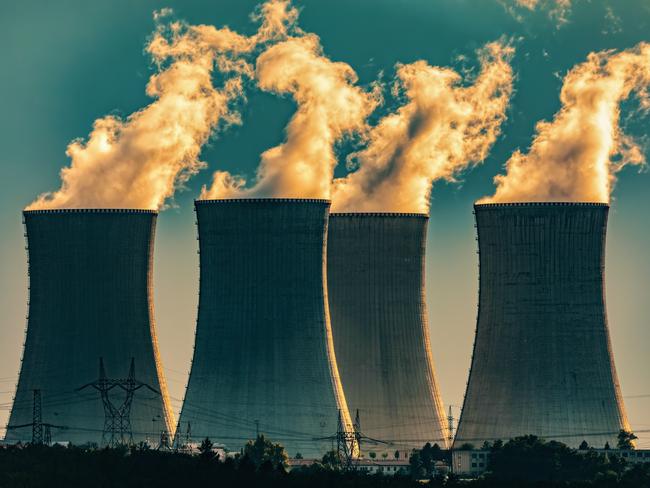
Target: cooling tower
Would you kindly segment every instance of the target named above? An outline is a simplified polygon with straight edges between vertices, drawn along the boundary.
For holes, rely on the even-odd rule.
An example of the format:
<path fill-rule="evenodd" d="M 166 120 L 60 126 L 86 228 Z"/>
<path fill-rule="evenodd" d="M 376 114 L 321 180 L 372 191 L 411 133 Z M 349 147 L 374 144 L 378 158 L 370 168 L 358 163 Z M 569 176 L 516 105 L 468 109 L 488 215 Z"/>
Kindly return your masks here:
<path fill-rule="evenodd" d="M 207 437 L 236 451 L 259 433 L 284 446 L 289 456 L 299 453 L 306 458 L 320 457 L 332 448 L 332 439 L 325 439 L 337 433 L 338 411 L 342 413 L 344 424 L 350 428 L 351 423 L 339 379 L 333 349 L 324 275 L 326 238 L 329 201 L 305 199 L 196 200 L 200 255 L 200 292 L 194 356 L 180 421 L 180 432 L 191 426 L 191 438 L 195 443 Z"/>
<path fill-rule="evenodd" d="M 446 446 L 448 433 L 442 404 L 434 372 L 427 319 L 425 295 L 425 259 L 427 216 L 422 214 L 382 213 L 342 213 L 331 215 L 329 223 L 327 271 L 330 309 L 337 362 L 350 412 L 360 411 L 361 433 L 373 439 L 388 442 L 389 446 L 369 445 L 369 450 L 409 450 L 422 447 L 426 442 L 437 443 L 442 447 Z"/>
<path fill-rule="evenodd" d="M 162 429 L 169 430 L 173 421 L 157 347 L 152 300 L 152 267 L 154 232 L 157 212 L 144 210 L 94 209 L 90 210 L 37 210 L 24 212 L 29 261 L 29 315 L 21 369 L 6 436 L 7 441 L 31 441 L 32 427 L 13 428 L 32 422 L 33 389 L 41 390 L 42 421 L 61 426 L 66 429 L 52 429 L 52 441 L 69 441 L 75 444 L 102 443 L 105 415 L 100 393 L 92 388 L 75 391 L 99 378 L 99 361 L 102 357 L 108 379 L 126 379 L 133 358 L 135 379 L 147 384 L 160 394 L 141 388 L 134 392 L 130 415 L 132 434 L 135 442 L 158 438 Z M 118 407 L 125 401 L 125 393 L 118 386 L 108 393 L 110 401 Z"/>
<path fill-rule="evenodd" d="M 516 203 L 475 205 L 480 261 L 479 309 L 472 363 L 466 395 L 454 445 L 470 443 L 478 447 L 484 442 L 530 434 L 576 447 L 585 439 L 590 446 L 602 448 L 607 441 L 614 448 L 620 428 L 629 430 L 613 360 L 606 317 L 604 277 L 605 242 L 608 205 L 587 203 Z"/>

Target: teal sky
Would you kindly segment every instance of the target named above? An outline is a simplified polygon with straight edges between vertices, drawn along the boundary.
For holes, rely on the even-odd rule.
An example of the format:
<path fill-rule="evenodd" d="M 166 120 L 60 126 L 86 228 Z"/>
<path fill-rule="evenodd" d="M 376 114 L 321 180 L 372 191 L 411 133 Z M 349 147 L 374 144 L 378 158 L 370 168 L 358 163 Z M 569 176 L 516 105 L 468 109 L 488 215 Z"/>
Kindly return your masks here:
<path fill-rule="evenodd" d="M 497 0 L 306 0 L 294 2 L 301 7 L 300 26 L 320 36 L 325 52 L 332 60 L 348 62 L 357 72 L 363 85 L 373 82 L 382 70 L 387 81 L 394 75 L 394 63 L 424 59 L 434 65 L 461 67 L 456 59 L 499 37 L 515 38 L 515 89 L 502 135 L 484 164 L 465 174 L 459 184 L 438 183 L 433 189 L 427 260 L 427 291 L 433 352 L 445 402 L 458 416 L 470 364 L 477 305 L 477 260 L 471 203 L 493 192 L 492 180 L 514 149 L 529 146 L 537 120 L 551 118 L 559 106 L 558 97 L 562 76 L 591 51 L 627 48 L 650 38 L 650 0 L 575 0 L 567 23 L 559 28 L 546 11 L 524 12 L 518 20 Z M 150 103 L 143 90 L 153 69 L 142 48 L 153 29 L 152 11 L 171 6 L 177 17 L 192 23 L 224 24 L 250 34 L 256 27 L 247 20 L 256 0 L 110 1 L 65 0 L 58 2 L 27 0 L 0 3 L 0 44 L 2 52 L 0 74 L 0 162 L 2 170 L 0 200 L 0 425 L 4 429 L 20 364 L 27 307 L 27 278 L 21 210 L 41 192 L 58 189 L 60 168 L 68 163 L 64 149 L 72 139 L 87 136 L 95 119 L 110 113 L 126 115 Z M 160 346 L 174 408 L 179 411 L 191 358 L 198 293 L 198 254 L 192 202 L 215 168 L 253 176 L 261 151 L 283 141 L 283 129 L 295 107 L 290 100 L 252 90 L 242 110 L 243 125 L 229 129 L 205 147 L 202 158 L 210 167 L 191 180 L 159 218 L 155 255 L 155 304 Z M 650 301 L 647 294 L 650 287 L 650 173 L 629 167 L 622 172 L 613 195 L 607 243 L 607 294 L 610 328 L 619 377 L 633 431 L 650 430 Z M 630 119 L 628 132 L 640 138 L 649 136 L 650 117 Z M 650 448 L 650 433 L 640 433 L 640 446 Z M 346 173 L 342 163 L 336 175 Z"/>

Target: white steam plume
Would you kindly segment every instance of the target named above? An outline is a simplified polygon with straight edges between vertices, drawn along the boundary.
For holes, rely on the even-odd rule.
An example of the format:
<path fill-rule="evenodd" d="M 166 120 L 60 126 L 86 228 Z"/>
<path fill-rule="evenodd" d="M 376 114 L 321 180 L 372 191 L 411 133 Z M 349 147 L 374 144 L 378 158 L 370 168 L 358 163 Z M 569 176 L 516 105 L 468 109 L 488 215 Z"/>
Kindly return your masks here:
<path fill-rule="evenodd" d="M 622 132 L 619 124 L 620 104 L 634 93 L 639 97 L 641 109 L 650 109 L 648 90 L 650 83 L 650 44 L 642 43 L 632 49 L 616 53 L 609 51 L 589 54 L 587 61 L 574 67 L 565 77 L 560 97 L 562 106 L 551 122 L 542 121 L 537 124 L 537 133 L 527 155 L 517 150 L 506 164 L 506 174 L 495 177 L 497 188 L 495 196 L 484 198 L 481 202 L 557 201 L 580 202 L 608 202 L 617 172 L 628 164 L 642 165 L 645 161 L 642 149 L 628 136 Z"/>
<path fill-rule="evenodd" d="M 572 4 L 572 0 L 500 0 L 506 10 L 518 20 L 524 21 L 520 13 L 522 9 L 530 11 L 543 10 L 547 11 L 549 17 L 557 22 L 558 27 L 564 24 L 568 21 L 567 17 L 570 12 Z"/>
<path fill-rule="evenodd" d="M 404 94 L 407 100 L 397 111 L 384 117 L 370 132 L 368 147 L 353 155 L 359 168 L 346 177 L 335 180 L 332 201 L 333 212 L 428 212 L 432 182 L 441 179 L 452 180 L 462 170 L 483 160 L 499 134 L 511 94 L 513 73 L 509 64 L 512 48 L 498 43 L 490 43 L 480 51 L 481 70 L 473 84 L 466 86 L 461 85 L 461 75 L 450 69 L 430 66 L 424 61 L 398 66 L 395 92 Z"/>
<path fill-rule="evenodd" d="M 146 49 L 158 65 L 158 72 L 150 77 L 145 92 L 155 101 L 124 119 L 114 116 L 97 119 L 87 140 L 74 140 L 68 147 L 66 153 L 71 159 L 70 166 L 61 170 L 62 186 L 58 191 L 41 195 L 26 209 L 93 208 L 131 208 L 160 209 L 175 190 L 205 165 L 199 159 L 201 148 L 218 126 L 239 122 L 239 115 L 232 108 L 232 102 L 243 96 L 243 78 L 253 74 L 253 69 L 243 58 L 259 43 L 282 38 L 296 14 L 287 1 L 271 0 L 262 6 L 257 17 L 263 21 L 258 33 L 250 37 L 241 36 L 227 28 L 218 29 L 211 26 L 188 26 L 176 21 L 166 26 L 159 25 Z M 211 77 L 215 66 L 225 77 L 222 87 L 214 88 Z M 157 22 L 172 13 L 168 8 L 153 14 Z"/>
<path fill-rule="evenodd" d="M 280 94 L 290 94 L 297 103 L 297 108 L 286 128 L 286 139 L 282 144 L 267 150 L 262 155 L 254 185 L 247 189 L 245 180 L 223 171 L 215 171 L 212 185 L 209 189 L 204 187 L 200 198 L 275 197 L 308 198 L 329 198 L 334 169 L 337 163 L 334 146 L 342 137 L 364 131 L 366 119 L 379 102 L 374 92 L 369 93 L 356 86 L 357 76 L 350 66 L 341 62 L 334 62 L 324 56 L 317 35 L 300 33 L 298 37 L 292 37 L 269 48 L 258 57 L 256 68 L 256 78 L 260 89 Z"/>
<path fill-rule="evenodd" d="M 536 9 L 536 8 L 550 4 L 552 7 L 566 9 L 570 8 L 571 4 L 571 0 L 515 0 L 515 3 L 519 6 L 532 10 Z"/>

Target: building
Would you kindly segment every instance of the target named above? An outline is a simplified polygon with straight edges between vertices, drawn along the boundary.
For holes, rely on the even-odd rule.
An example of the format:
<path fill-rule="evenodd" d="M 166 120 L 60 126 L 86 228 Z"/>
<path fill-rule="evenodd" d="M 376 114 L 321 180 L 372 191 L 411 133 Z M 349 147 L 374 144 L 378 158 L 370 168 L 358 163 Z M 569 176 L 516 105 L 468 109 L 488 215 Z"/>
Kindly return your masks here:
<path fill-rule="evenodd" d="M 370 458 L 362 458 L 356 459 L 351 467 L 353 470 L 369 474 L 375 474 L 380 473 L 387 476 L 392 476 L 398 474 L 408 475 L 410 471 L 410 464 L 408 458 L 395 459 L 379 457 L 374 459 Z M 320 462 L 320 459 L 289 459 L 287 463 L 287 469 L 290 471 L 302 468 L 308 468 L 314 464 Z M 441 473 L 447 473 L 448 467 L 441 462 L 436 462 L 436 470 Z"/>
<path fill-rule="evenodd" d="M 468 443 L 478 447 L 486 441 L 505 440 L 529 434 L 577 447 L 584 439 L 593 447 L 615 446 L 620 429 L 630 430 L 624 409 L 610 345 L 605 303 L 604 262 L 608 205 L 593 203 L 514 203 L 475 205 L 480 265 L 479 310 L 471 369 L 463 407 L 455 439 L 455 447 Z"/>
<path fill-rule="evenodd" d="M 383 213 L 337 213 L 330 216 L 327 261 L 328 294 L 337 361 L 350 412 L 359 412 L 361 433 L 365 436 L 385 443 L 383 452 L 392 455 L 397 450 L 407 457 L 413 449 L 420 449 L 426 442 L 437 443 L 444 449 L 449 441 L 446 420 L 434 370 L 427 317 L 425 293 L 425 253 L 428 216 L 421 214 Z"/>
<path fill-rule="evenodd" d="M 200 254 L 200 293 L 194 355 L 178 431 L 185 432 L 190 425 L 193 440 L 207 438 L 223 444 L 231 451 L 237 451 L 259 433 L 284 446 L 289 457 L 299 454 L 305 458 L 320 458 L 332 448 L 340 414 L 344 431 L 351 430 L 351 422 L 339 378 L 333 349 L 325 283 L 325 241 L 330 201 L 303 199 L 196 200 Z"/>
<path fill-rule="evenodd" d="M 453 473 L 459 476 L 471 478 L 476 478 L 480 476 L 488 470 L 488 466 L 490 454 L 490 450 L 453 450 L 452 455 Z"/>
<path fill-rule="evenodd" d="M 452 452 L 453 462 L 453 472 L 457 475 L 468 478 L 477 478 L 484 474 L 489 469 L 490 451 L 482 449 L 480 450 L 455 450 Z M 577 450 L 576 452 L 583 455 L 590 452 L 594 452 L 610 456 L 616 456 L 625 460 L 628 465 L 633 465 L 643 463 L 650 463 L 650 450 L 631 450 L 609 449 L 587 449 L 583 450 Z"/>
<path fill-rule="evenodd" d="M 29 316 L 20 374 L 6 435 L 6 442 L 32 441 L 32 429 L 31 425 L 34 415 L 34 390 L 39 390 L 41 421 L 61 427 L 51 429 L 51 442 L 94 443 L 99 445 L 111 442 L 111 434 L 105 432 L 106 415 L 100 393 L 93 388 L 77 389 L 100 378 L 100 357 L 108 379 L 127 379 L 132 361 L 134 378 L 152 388 L 141 388 L 134 392 L 129 414 L 115 420 L 126 426 L 129 420 L 133 442 L 159 439 L 161 431 L 170 431 L 174 424 L 156 341 L 152 294 L 154 232 L 157 212 L 145 210 L 111 209 L 83 209 L 79 210 L 36 210 L 24 212 L 29 264 Z M 117 387 L 107 393 L 107 398 L 118 408 L 123 405 L 126 393 Z M 113 433 L 129 441 L 129 433 L 119 429 Z"/>

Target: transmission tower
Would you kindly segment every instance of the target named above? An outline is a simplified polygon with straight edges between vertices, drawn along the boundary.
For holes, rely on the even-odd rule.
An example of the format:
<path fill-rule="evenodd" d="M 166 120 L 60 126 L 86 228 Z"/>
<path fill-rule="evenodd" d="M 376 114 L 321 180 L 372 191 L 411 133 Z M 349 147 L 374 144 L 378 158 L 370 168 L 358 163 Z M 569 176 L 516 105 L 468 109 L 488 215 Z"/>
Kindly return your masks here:
<path fill-rule="evenodd" d="M 448 422 L 448 444 L 450 449 L 453 442 L 454 419 L 452 410 L 452 406 L 450 404 L 449 409 L 449 413 L 447 418 Z"/>
<path fill-rule="evenodd" d="M 43 444 L 46 445 L 50 445 L 52 441 L 51 438 L 51 425 L 49 424 L 43 424 Z"/>
<path fill-rule="evenodd" d="M 345 428 L 340 410 L 338 411 L 338 426 L 336 435 L 337 451 L 338 456 L 344 469 L 352 469 L 354 457 L 358 447 L 359 435 L 356 429 L 356 423 L 359 421 L 358 410 L 354 428 L 352 432 Z"/>
<path fill-rule="evenodd" d="M 361 425 L 359 409 L 356 410 L 355 420 L 353 425 L 354 435 L 355 433 L 356 446 L 360 454 L 361 450 L 361 441 L 362 437 L 361 432 Z"/>
<path fill-rule="evenodd" d="M 7 428 L 7 430 L 12 429 L 16 429 L 30 427 L 32 428 L 32 436 L 31 445 L 49 445 L 51 442 L 51 428 L 63 429 L 67 429 L 67 427 L 42 422 L 42 404 L 41 389 L 33 389 L 33 396 L 32 422 L 28 424 L 15 425 Z"/>
<path fill-rule="evenodd" d="M 41 393 L 41 389 L 33 389 L 33 403 L 32 426 L 32 444 L 36 444 L 40 445 L 43 444 L 43 433 L 42 414 Z"/>
<path fill-rule="evenodd" d="M 160 434 L 160 438 L 159 443 L 157 449 L 159 451 L 170 451 L 171 449 L 169 442 L 169 435 L 166 430 L 162 430 Z"/>
<path fill-rule="evenodd" d="M 119 379 L 111 379 L 107 377 L 102 356 L 99 361 L 99 378 L 95 381 L 87 384 L 77 389 L 77 392 L 89 387 L 93 388 L 99 392 L 103 403 L 105 418 L 102 436 L 102 442 L 104 446 L 114 447 L 120 445 L 131 445 L 133 441 L 133 436 L 130 415 L 133 398 L 136 391 L 144 387 L 157 394 L 161 394 L 149 385 L 135 379 L 134 357 L 131 360 L 128 377 Z M 109 393 L 113 388 L 119 388 L 126 393 L 124 401 L 118 407 L 112 402 Z"/>
<path fill-rule="evenodd" d="M 190 422 L 187 422 L 187 426 L 185 434 L 181 434 L 181 426 L 180 419 L 177 425 L 176 434 L 174 440 L 174 449 L 183 452 L 191 452 L 190 442 L 191 444 L 191 426 Z"/>
<path fill-rule="evenodd" d="M 447 418 L 448 422 L 448 446 L 450 458 L 450 471 L 453 475 L 454 471 L 454 465 L 453 446 L 454 436 L 453 432 L 454 428 L 454 419 L 451 405 L 449 405 L 449 413 Z"/>
<path fill-rule="evenodd" d="M 344 427 L 340 409 L 338 415 L 338 426 L 336 434 L 332 436 L 317 438 L 313 440 L 331 440 L 332 444 L 336 439 L 336 452 L 343 468 L 347 470 L 355 468 L 355 460 L 360 450 L 361 441 L 365 440 L 375 444 L 391 445 L 391 443 L 386 441 L 380 440 L 365 436 L 361 431 L 361 424 L 359 410 L 357 409 L 352 433 Z"/>

